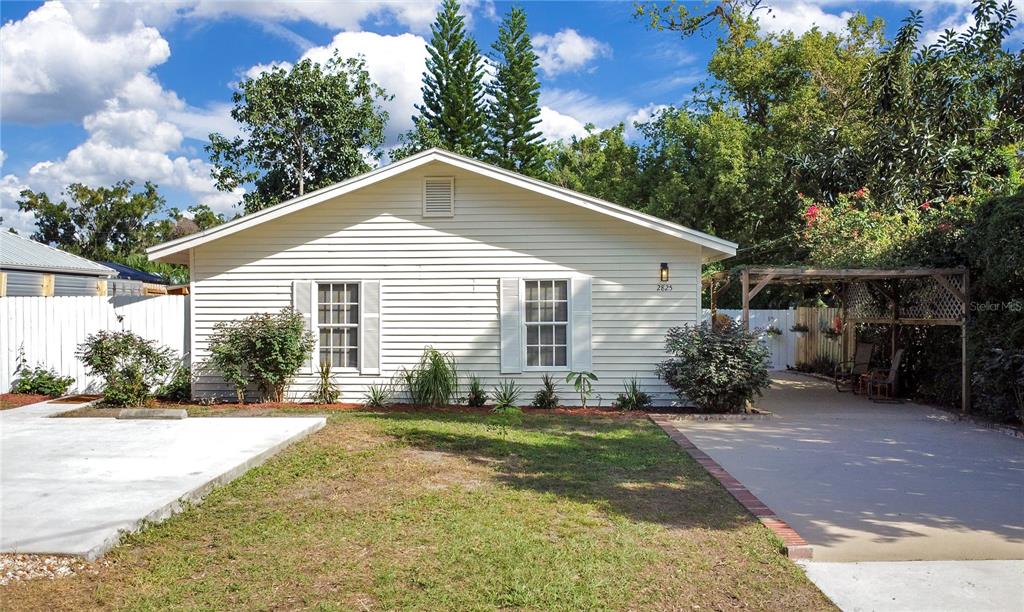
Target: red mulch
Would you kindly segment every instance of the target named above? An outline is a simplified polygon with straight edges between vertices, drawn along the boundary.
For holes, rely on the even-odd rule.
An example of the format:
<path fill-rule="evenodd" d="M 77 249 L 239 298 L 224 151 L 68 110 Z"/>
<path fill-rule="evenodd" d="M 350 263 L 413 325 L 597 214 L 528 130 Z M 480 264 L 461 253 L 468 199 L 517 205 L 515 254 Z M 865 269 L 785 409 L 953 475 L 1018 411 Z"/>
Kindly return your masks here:
<path fill-rule="evenodd" d="M 370 410 L 360 403 L 319 404 L 286 402 L 242 403 L 217 403 L 206 408 L 217 411 L 232 411 L 282 409 L 299 409 L 313 412 L 332 411 L 359 411 L 415 413 L 420 412 L 443 413 L 489 414 L 492 410 L 491 406 L 473 407 L 462 405 L 453 405 L 441 407 L 433 407 L 404 404 L 394 404 L 382 409 Z M 523 406 L 523 412 L 535 413 L 561 414 L 583 416 L 599 416 L 632 418 L 644 416 L 644 413 L 625 412 L 609 408 L 595 408 L 561 407 L 553 409 L 542 409 Z M 188 405 L 176 403 L 158 402 L 158 407 Z"/>
<path fill-rule="evenodd" d="M 0 395 L 0 410 L 14 408 L 44 401 L 51 399 L 49 396 L 32 394 L 6 393 Z"/>

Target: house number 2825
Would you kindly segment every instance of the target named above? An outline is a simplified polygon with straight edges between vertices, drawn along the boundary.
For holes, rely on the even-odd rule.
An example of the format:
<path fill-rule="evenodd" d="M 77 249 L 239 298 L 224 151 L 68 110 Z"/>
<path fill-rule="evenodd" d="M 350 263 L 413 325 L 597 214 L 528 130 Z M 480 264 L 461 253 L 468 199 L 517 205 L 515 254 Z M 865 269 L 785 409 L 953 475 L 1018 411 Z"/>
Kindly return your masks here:
<path fill-rule="evenodd" d="M 669 292 L 673 291 L 673 287 L 671 284 L 663 283 L 659 283 L 657 286 L 657 292 Z"/>

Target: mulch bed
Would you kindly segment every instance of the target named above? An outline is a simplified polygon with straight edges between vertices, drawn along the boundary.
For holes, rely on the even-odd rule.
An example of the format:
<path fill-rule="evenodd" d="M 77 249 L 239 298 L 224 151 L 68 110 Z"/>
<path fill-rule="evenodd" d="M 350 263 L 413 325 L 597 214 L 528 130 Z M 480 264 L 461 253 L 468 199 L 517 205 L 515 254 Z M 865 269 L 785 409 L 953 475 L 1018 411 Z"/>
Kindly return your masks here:
<path fill-rule="evenodd" d="M 0 410 L 9 409 L 19 407 L 44 401 L 52 399 L 49 396 L 32 394 L 8 393 L 0 394 Z"/>
<path fill-rule="evenodd" d="M 234 412 L 276 410 L 300 410 L 313 412 L 340 411 L 392 412 L 413 413 L 421 412 L 442 413 L 488 414 L 492 412 L 492 406 L 474 407 L 463 405 L 452 405 L 440 407 L 434 407 L 406 404 L 394 404 L 382 409 L 371 409 L 360 403 L 315 404 L 311 403 L 277 402 L 239 404 L 235 403 L 220 403 L 200 407 L 211 412 L 226 411 Z M 529 407 L 522 407 L 523 412 L 535 413 L 560 414 L 582 416 L 599 416 L 629 418 L 642 417 L 644 413 L 619 411 L 611 408 L 598 408 L 562 407 L 551 409 L 544 409 Z M 158 402 L 151 407 L 165 408 L 198 406 L 190 403 Z"/>

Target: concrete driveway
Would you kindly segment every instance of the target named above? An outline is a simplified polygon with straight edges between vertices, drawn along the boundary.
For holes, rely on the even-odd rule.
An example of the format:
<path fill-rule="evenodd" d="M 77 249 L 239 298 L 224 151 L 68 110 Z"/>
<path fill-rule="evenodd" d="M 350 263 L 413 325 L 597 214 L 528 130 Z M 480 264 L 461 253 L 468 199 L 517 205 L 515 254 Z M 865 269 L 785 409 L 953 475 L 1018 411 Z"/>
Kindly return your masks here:
<path fill-rule="evenodd" d="M 182 501 L 196 501 L 214 487 L 227 482 L 324 425 L 323 417 L 253 418 L 192 418 L 171 421 L 119 420 L 108 418 L 48 418 L 53 414 L 78 407 L 45 403 L 0 412 L 0 552 L 71 554 L 93 559 L 115 545 L 123 533 L 139 529 L 144 523 L 161 521 L 180 509 Z"/>
<path fill-rule="evenodd" d="M 849 393 L 839 394 L 829 383 L 794 374 L 779 373 L 761 405 L 778 416 L 769 421 L 707 422 L 674 422 L 675 426 L 785 520 L 814 548 L 814 562 L 808 566 L 812 578 L 840 577 L 849 583 L 856 562 L 1024 560 L 1024 441 L 982 427 L 951 421 L 947 413 L 914 404 L 880 405 Z M 885 569 L 886 587 L 865 577 L 861 587 L 899 589 L 898 571 L 906 571 L 908 589 L 928 584 L 932 594 L 943 592 L 935 585 L 950 584 L 943 569 L 957 567 L 932 563 L 932 579 L 921 579 L 922 565 L 893 565 Z M 1009 582 L 994 586 L 1009 609 L 1024 609 L 1024 563 L 992 563 L 982 573 Z M 856 575 L 871 576 L 870 568 L 862 565 Z M 938 607 L 950 610 L 951 599 Z M 966 591 L 976 598 L 980 590 Z M 915 609 L 896 605 L 893 609 Z"/>

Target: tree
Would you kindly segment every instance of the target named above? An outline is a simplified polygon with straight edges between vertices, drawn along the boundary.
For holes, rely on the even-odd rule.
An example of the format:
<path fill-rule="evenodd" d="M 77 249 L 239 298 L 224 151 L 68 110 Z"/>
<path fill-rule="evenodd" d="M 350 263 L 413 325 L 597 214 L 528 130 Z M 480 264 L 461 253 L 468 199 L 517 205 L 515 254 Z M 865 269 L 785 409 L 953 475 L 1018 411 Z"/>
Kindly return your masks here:
<path fill-rule="evenodd" d="M 495 78 L 488 88 L 492 100 L 489 105 L 489 122 L 490 144 L 488 154 L 489 161 L 502 167 L 532 176 L 542 175 L 544 162 L 542 133 L 535 129 L 540 120 L 539 94 L 540 86 L 536 72 L 538 61 L 527 30 L 526 13 L 521 8 L 513 7 L 500 25 L 498 38 L 493 47 L 495 54 Z"/>
<path fill-rule="evenodd" d="M 230 139 L 218 133 L 211 134 L 207 148 L 214 166 L 213 175 L 219 189 L 230 192 L 250 182 L 254 188 L 243 197 L 245 212 L 250 213 L 367 171 L 371 168 L 365 156 L 380 157 L 388 115 L 380 104 L 390 98 L 383 89 L 371 80 L 362 59 L 341 59 L 337 54 L 324 66 L 304 59 L 287 70 L 276 67 L 254 78 L 244 80 L 234 94 L 232 116 L 242 127 L 244 135 Z"/>
<path fill-rule="evenodd" d="M 638 155 L 638 147 L 625 141 L 625 126 L 621 124 L 606 130 L 597 130 L 593 124 L 587 124 L 587 136 L 582 138 L 574 137 L 568 142 L 559 141 L 549 146 L 549 163 L 548 180 L 557 185 L 632 208 L 642 208 L 646 199 L 642 191 Z"/>
<path fill-rule="evenodd" d="M 89 259 L 100 261 L 116 259 L 138 252 L 155 241 L 158 235 L 151 217 L 160 210 L 164 202 L 155 185 L 147 181 L 141 191 L 134 191 L 134 181 L 123 180 L 109 187 L 92 188 L 79 183 L 72 184 L 64 191 L 65 199 L 55 203 L 45 192 L 22 191 L 17 202 L 20 211 L 34 213 L 37 229 L 31 238 Z"/>
<path fill-rule="evenodd" d="M 410 134 L 411 149 L 421 148 L 426 144 L 416 137 L 435 133 L 441 146 L 451 151 L 477 158 L 483 157 L 487 142 L 486 136 L 483 77 L 483 63 L 476 42 L 465 32 L 464 19 L 460 14 L 458 0 L 444 0 L 440 11 L 431 27 L 432 36 L 427 48 L 429 55 L 423 75 L 423 104 L 416 107 L 420 115 L 413 118 L 417 128 Z"/>

